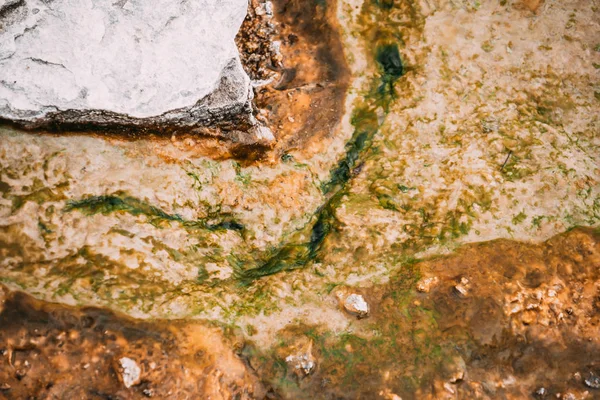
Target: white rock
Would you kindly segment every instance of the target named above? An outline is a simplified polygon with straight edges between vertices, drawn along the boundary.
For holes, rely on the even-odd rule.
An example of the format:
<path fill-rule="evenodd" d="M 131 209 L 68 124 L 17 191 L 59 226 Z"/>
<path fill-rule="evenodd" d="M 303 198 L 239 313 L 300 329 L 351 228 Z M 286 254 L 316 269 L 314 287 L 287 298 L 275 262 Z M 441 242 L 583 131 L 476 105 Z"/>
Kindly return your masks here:
<path fill-rule="evenodd" d="M 596 389 L 599 389 L 600 387 L 600 377 L 596 376 L 594 373 L 590 372 L 588 378 L 584 380 L 585 384 L 589 387 Z"/>
<path fill-rule="evenodd" d="M 424 293 L 429 293 L 429 292 L 433 286 L 437 285 L 438 281 L 440 280 L 436 277 L 430 277 L 422 279 L 416 284 L 417 291 Z"/>
<path fill-rule="evenodd" d="M 234 39 L 247 12 L 247 0 L 142 1 L 137 0 L 0 0 L 0 118 L 9 119 L 30 127 L 42 126 L 53 122 L 77 124 L 152 126 L 202 126 L 241 113 L 250 116 L 252 91 L 249 78 L 242 68 Z"/>
<path fill-rule="evenodd" d="M 450 383 L 447 382 L 443 384 L 444 389 L 450 393 L 453 394 L 455 393 L 454 389 Z"/>
<path fill-rule="evenodd" d="M 8 9 L 9 7 L 14 6 L 14 5 L 19 3 L 19 0 L 0 0 L 0 10 L 3 10 L 3 12 L 8 12 L 12 11 Z"/>
<path fill-rule="evenodd" d="M 470 287 L 470 283 L 468 279 L 464 277 L 462 277 L 460 283 L 454 286 L 454 288 L 459 295 L 465 298 L 468 294 L 468 290 Z"/>
<path fill-rule="evenodd" d="M 255 130 L 254 134 L 257 140 L 260 141 L 267 142 L 267 143 L 275 141 L 275 138 L 272 132 L 269 128 L 262 126 L 258 126 Z"/>
<path fill-rule="evenodd" d="M 297 353 L 289 355 L 286 357 L 285 361 L 298 372 L 301 372 L 305 375 L 309 375 L 314 369 L 316 365 L 316 361 L 312 353 L 312 341 L 304 349 L 300 349 Z"/>
<path fill-rule="evenodd" d="M 369 310 L 369 306 L 362 295 L 358 294 L 349 294 L 344 301 L 344 308 L 349 312 L 356 315 L 360 318 L 368 316 Z"/>
<path fill-rule="evenodd" d="M 312 371 L 315 365 L 314 361 L 309 355 L 303 354 L 301 355 L 291 355 L 286 358 L 286 362 L 290 364 L 296 369 L 301 370 L 307 375 Z"/>
<path fill-rule="evenodd" d="M 124 384 L 126 388 L 129 388 L 139 383 L 140 383 L 141 370 L 135 361 L 127 357 L 119 358 L 119 362 L 122 369 L 121 377 Z"/>
<path fill-rule="evenodd" d="M 267 15 L 272 16 L 273 14 L 273 6 L 271 1 L 266 1 L 265 3 L 265 7 L 266 13 Z"/>

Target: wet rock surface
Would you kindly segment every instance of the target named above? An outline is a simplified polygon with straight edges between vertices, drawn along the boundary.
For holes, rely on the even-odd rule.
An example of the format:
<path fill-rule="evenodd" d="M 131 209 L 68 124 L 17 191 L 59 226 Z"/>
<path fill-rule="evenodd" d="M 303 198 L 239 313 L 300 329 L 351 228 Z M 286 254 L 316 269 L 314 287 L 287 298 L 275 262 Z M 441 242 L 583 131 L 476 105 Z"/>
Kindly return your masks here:
<path fill-rule="evenodd" d="M 153 370 L 173 364 L 183 369 L 172 371 L 182 385 L 258 398 L 508 399 L 597 397 L 597 327 L 599 162 L 597 79 L 600 49 L 597 39 L 599 9 L 585 0 L 569 2 L 513 1 L 330 1 L 252 1 L 236 41 L 256 95 L 255 118 L 274 132 L 276 143 L 258 149 L 245 139 L 237 121 L 229 121 L 231 130 L 175 132 L 168 138 L 151 134 L 124 139 L 116 135 L 38 135 L 0 126 L 0 279 L 12 290 L 23 290 L 41 299 L 82 306 L 99 305 L 150 321 L 111 316 L 117 344 L 99 334 L 91 339 L 105 378 L 90 376 L 90 386 L 119 391 L 109 397 L 173 396 L 150 384 Z M 18 352 L 10 361 L 0 394 L 33 391 L 27 382 L 63 371 Z M 28 312 L 5 327 L 7 342 L 43 325 Z M 32 309 L 61 310 L 70 316 L 91 311 L 37 302 Z M 30 300 L 8 291 L 5 313 Z M 132 345 L 131 328 L 157 334 Z M 190 359 L 191 342 L 213 351 Z M 189 363 L 201 365 L 204 375 L 186 375 Z M 85 357 L 74 343 L 69 363 Z M 66 382 L 55 390 L 67 392 L 75 385 Z M 219 340 L 199 344 L 213 332 Z M 159 348 L 163 357 L 143 351 Z"/>
<path fill-rule="evenodd" d="M 259 361 L 265 354 L 255 355 L 249 351 L 250 362 L 263 379 L 282 389 L 285 398 L 320 398 L 485 399 L 566 398 L 597 399 L 598 353 L 599 349 L 596 300 L 600 289 L 600 237 L 597 231 L 578 229 L 538 245 L 504 240 L 466 246 L 454 255 L 415 264 L 392 278 L 388 284 L 372 286 L 367 292 L 373 303 L 370 318 L 348 324 L 340 331 L 332 331 L 321 325 L 292 324 L 277 334 L 279 343 L 266 361 Z M 297 381 L 276 363 L 299 338 L 312 341 L 318 370 L 301 381 Z M 438 277 L 440 282 L 427 293 L 419 289 L 419 275 Z M 463 296 L 454 289 L 463 276 L 469 276 L 469 296 Z M 530 280 L 534 270 L 538 277 L 533 285 Z M 528 311 L 532 315 L 526 322 L 522 318 Z"/>
<path fill-rule="evenodd" d="M 175 321 L 157 324 L 133 320 L 101 309 L 77 309 L 37 301 L 21 293 L 12 293 L 0 288 L 5 297 L 0 319 L 0 397 L 10 399 L 39 398 L 125 399 L 164 398 L 184 399 L 188 398 L 239 399 L 264 398 L 265 391 L 257 378 L 234 352 L 235 345 L 226 339 L 218 328 L 200 324 L 185 324 Z"/>
<path fill-rule="evenodd" d="M 342 331 L 329 330 L 326 325 L 291 323 L 277 332 L 276 339 L 265 348 L 235 327 L 219 327 L 194 321 L 138 321 L 98 309 L 69 307 L 37 301 L 21 293 L 2 289 L 2 309 L 0 313 L 0 391 L 9 398 L 62 395 L 123 398 L 167 397 L 181 399 L 200 394 L 217 398 L 353 399 L 357 398 L 410 399 L 480 398 L 485 399 L 561 398 L 592 399 L 597 397 L 600 368 L 596 359 L 598 350 L 597 298 L 600 287 L 600 236 L 595 230 L 578 229 L 538 245 L 503 240 L 467 246 L 454 255 L 417 263 L 386 284 L 364 289 L 373 303 L 369 319 L 350 318 Z M 419 291 L 417 276 L 436 275 L 440 282 L 427 293 Z M 455 290 L 457 275 L 469 276 L 471 285 L 469 297 L 458 296 Z M 533 317 L 524 323 L 521 315 L 530 311 Z M 531 285 L 531 271 L 537 271 L 537 281 Z"/>

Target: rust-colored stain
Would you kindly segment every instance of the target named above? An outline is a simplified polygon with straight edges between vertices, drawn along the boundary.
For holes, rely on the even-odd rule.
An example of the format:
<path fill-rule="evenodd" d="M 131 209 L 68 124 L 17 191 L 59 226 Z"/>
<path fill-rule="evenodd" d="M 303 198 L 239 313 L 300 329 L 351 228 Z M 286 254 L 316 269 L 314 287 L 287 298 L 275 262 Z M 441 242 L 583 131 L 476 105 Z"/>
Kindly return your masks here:
<path fill-rule="evenodd" d="M 172 399 L 243 399 L 264 397 L 264 390 L 257 379 L 234 353 L 235 343 L 225 340 L 220 329 L 197 323 L 184 323 L 177 321 L 164 321 L 157 323 L 138 321 L 104 310 L 92 308 L 78 309 L 60 305 L 40 302 L 22 293 L 9 293 L 0 286 L 0 398 L 13 399 L 137 399 L 145 398 Z M 124 384 L 122 367 L 119 360 L 125 357 L 133 360 L 141 370 L 139 378 L 129 389 Z"/>
<path fill-rule="evenodd" d="M 532 12 L 537 12 L 544 2 L 544 0 L 522 0 L 517 6 L 528 10 Z"/>
<path fill-rule="evenodd" d="M 317 2 L 297 0 L 280 0 L 275 2 L 275 16 L 279 24 L 278 39 L 282 42 L 281 49 L 284 56 L 279 81 L 260 90 L 256 99 L 257 107 L 268 111 L 267 120 L 278 139 L 274 152 L 279 155 L 291 150 L 304 150 L 310 153 L 308 142 L 321 140 L 331 136 L 344 110 L 344 101 L 349 82 L 349 71 L 344 55 L 336 17 L 336 2 Z"/>

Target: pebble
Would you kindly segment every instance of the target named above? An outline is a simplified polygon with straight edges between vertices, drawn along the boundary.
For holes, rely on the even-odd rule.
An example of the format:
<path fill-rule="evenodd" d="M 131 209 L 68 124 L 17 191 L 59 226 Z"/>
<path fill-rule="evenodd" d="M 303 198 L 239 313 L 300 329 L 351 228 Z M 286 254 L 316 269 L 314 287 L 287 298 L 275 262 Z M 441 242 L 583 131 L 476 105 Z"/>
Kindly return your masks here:
<path fill-rule="evenodd" d="M 140 383 L 141 379 L 141 370 L 135 361 L 127 357 L 121 357 L 119 361 L 121 368 L 121 377 L 124 384 L 126 388 L 129 388 Z"/>
<path fill-rule="evenodd" d="M 369 306 L 362 295 L 353 293 L 346 297 L 343 304 L 345 309 L 350 313 L 356 315 L 359 319 L 368 316 L 369 312 Z"/>
<path fill-rule="evenodd" d="M 458 284 L 454 286 L 455 291 L 461 296 L 464 297 L 466 297 L 468 293 L 467 287 L 465 285 L 461 284 Z"/>
<path fill-rule="evenodd" d="M 455 292 L 459 294 L 462 297 L 466 297 L 468 294 L 468 289 L 469 289 L 471 285 L 469 279 L 465 278 L 467 277 L 462 277 L 459 283 L 456 285 L 454 287 Z"/>
<path fill-rule="evenodd" d="M 311 350 L 312 346 L 309 346 L 306 352 L 303 352 L 287 356 L 285 361 L 295 369 L 301 372 L 305 375 L 309 375 L 314 369 L 316 365 L 315 359 L 312 355 Z"/>
<path fill-rule="evenodd" d="M 437 285 L 438 281 L 440 280 L 436 277 L 430 277 L 422 279 L 418 282 L 416 286 L 417 290 L 418 291 L 422 293 L 429 293 L 429 292 L 433 286 Z"/>
<path fill-rule="evenodd" d="M 463 380 L 465 375 L 466 369 L 466 364 L 463 358 L 458 356 L 452 358 L 452 360 L 447 364 L 446 364 L 444 368 L 446 372 L 448 379 L 450 383 L 457 383 Z"/>
<path fill-rule="evenodd" d="M 281 45 L 281 41 L 272 41 L 271 43 L 271 47 L 272 51 L 273 51 L 278 54 L 280 53 Z"/>
<path fill-rule="evenodd" d="M 585 384 L 589 387 L 595 389 L 600 389 L 600 377 L 599 377 L 592 372 L 590 372 L 589 377 L 584 380 Z"/>
<path fill-rule="evenodd" d="M 315 365 L 314 360 L 311 359 L 310 355 L 303 354 L 301 355 L 291 355 L 286 358 L 286 362 L 292 365 L 298 370 L 302 370 L 306 376 L 311 373 Z"/>
<path fill-rule="evenodd" d="M 450 393 L 453 394 L 455 393 L 454 389 L 450 383 L 447 382 L 443 384 L 444 389 Z"/>
<path fill-rule="evenodd" d="M 268 1 L 263 4 L 261 4 L 255 8 L 255 12 L 257 16 L 261 16 L 265 15 L 268 17 L 272 17 L 273 15 L 273 6 L 271 1 Z"/>

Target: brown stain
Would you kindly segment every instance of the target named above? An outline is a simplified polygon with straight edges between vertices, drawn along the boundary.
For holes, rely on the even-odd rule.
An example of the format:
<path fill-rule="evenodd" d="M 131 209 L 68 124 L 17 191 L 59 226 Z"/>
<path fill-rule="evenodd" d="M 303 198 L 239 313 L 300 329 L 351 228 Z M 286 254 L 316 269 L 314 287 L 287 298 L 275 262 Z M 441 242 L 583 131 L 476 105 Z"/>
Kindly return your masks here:
<path fill-rule="evenodd" d="M 20 292 L 9 292 L 0 286 L 0 398 L 13 399 L 35 398 L 40 399 L 129 399 L 154 398 L 191 399 L 195 398 L 234 399 L 264 398 L 265 392 L 259 381 L 234 352 L 236 344 L 225 339 L 221 330 L 203 323 L 184 323 L 180 321 L 165 321 L 158 323 L 139 321 L 96 308 L 81 309 L 38 301 Z M 129 356 L 142 370 L 140 383 L 128 389 L 121 382 L 118 359 Z"/>
<path fill-rule="evenodd" d="M 534 13 L 536 13 L 544 2 L 544 0 L 521 0 L 520 2 L 516 4 L 516 7 L 519 8 L 528 10 Z"/>
<path fill-rule="evenodd" d="M 278 140 L 274 150 L 275 155 L 279 156 L 289 151 L 300 151 L 305 158 L 324 149 L 328 140 L 335 134 L 335 130 L 344 111 L 344 102 L 350 79 L 349 69 L 346 63 L 336 15 L 336 2 L 320 2 L 296 0 L 279 0 L 274 2 L 276 19 L 279 23 L 278 38 L 282 42 L 283 66 L 280 80 L 275 85 L 264 88 L 258 93 L 256 100 L 257 107 L 269 111 L 268 121 Z M 323 146 L 311 146 L 311 143 L 324 141 Z"/>
<path fill-rule="evenodd" d="M 466 246 L 455 255 L 424 263 L 420 269 L 426 277 L 437 277 L 440 282 L 430 293 L 417 296 L 423 307 L 432 307 L 439 313 L 438 326 L 444 341 L 455 343 L 466 363 L 467 378 L 454 387 L 460 398 L 520 398 L 533 396 L 540 388 L 545 388 L 546 398 L 570 393 L 579 398 L 596 398 L 600 392 L 585 385 L 584 380 L 592 374 L 600 374 L 600 364 L 596 358 L 600 348 L 600 313 L 596 307 L 596 300 L 600 293 L 600 235 L 596 229 L 579 228 L 553 238 L 540 245 L 503 240 Z M 442 381 L 438 380 L 428 398 L 434 398 L 444 391 Z M 516 380 L 511 384 L 502 384 L 502 380 L 512 377 Z M 457 288 L 467 286 L 466 295 L 462 295 Z"/>

